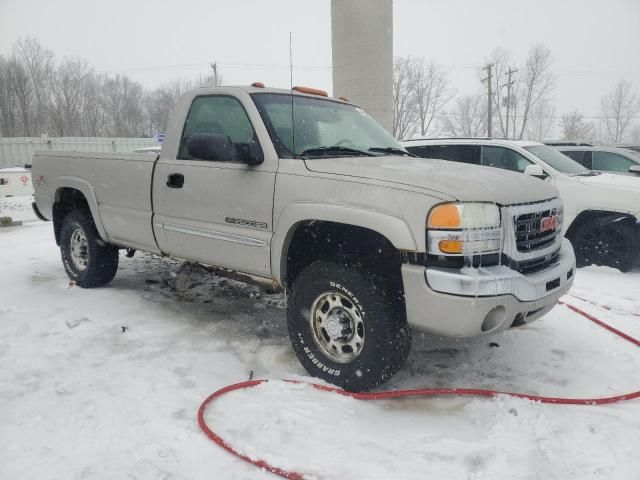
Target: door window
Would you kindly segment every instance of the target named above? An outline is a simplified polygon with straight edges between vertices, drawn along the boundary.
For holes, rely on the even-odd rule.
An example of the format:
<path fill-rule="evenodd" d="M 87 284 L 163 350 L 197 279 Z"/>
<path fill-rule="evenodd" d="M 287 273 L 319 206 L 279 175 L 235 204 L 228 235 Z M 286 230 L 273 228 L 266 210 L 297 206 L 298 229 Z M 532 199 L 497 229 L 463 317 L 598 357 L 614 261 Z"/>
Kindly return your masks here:
<path fill-rule="evenodd" d="M 427 145 L 425 146 L 406 147 L 408 151 L 424 158 L 429 158 L 446 160 L 474 164 L 479 164 L 476 153 L 477 147 L 473 145 Z"/>
<path fill-rule="evenodd" d="M 592 164 L 591 151 L 562 151 L 563 154 L 567 156 L 589 169 L 593 169 Z"/>
<path fill-rule="evenodd" d="M 499 146 L 482 146 L 481 161 L 481 165 L 504 169 L 523 173 L 527 166 L 533 164 L 532 162 L 522 155 L 512 149 Z"/>
<path fill-rule="evenodd" d="M 622 172 L 628 172 L 630 167 L 636 163 L 623 156 L 616 153 L 601 151 L 593 151 L 593 169 L 598 170 Z"/>
<path fill-rule="evenodd" d="M 188 113 L 179 147 L 178 159 L 195 159 L 189 154 L 187 146 L 190 138 L 196 134 L 215 134 L 227 136 L 230 142 L 234 146 L 236 151 L 234 157 L 239 160 L 253 152 L 260 149 L 255 132 L 244 108 L 236 98 L 220 95 L 202 96 L 195 98 Z"/>

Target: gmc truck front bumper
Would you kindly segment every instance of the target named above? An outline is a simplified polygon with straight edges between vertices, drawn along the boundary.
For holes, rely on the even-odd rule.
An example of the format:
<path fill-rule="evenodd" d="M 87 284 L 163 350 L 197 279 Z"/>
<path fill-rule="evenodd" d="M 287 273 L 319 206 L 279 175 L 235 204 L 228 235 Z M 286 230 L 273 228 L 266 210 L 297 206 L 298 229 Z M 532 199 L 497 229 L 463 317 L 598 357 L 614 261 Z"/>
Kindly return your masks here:
<path fill-rule="evenodd" d="M 559 299 L 572 285 L 575 273 L 575 256 L 569 240 L 563 239 L 557 262 L 550 267 L 535 273 L 522 274 L 505 266 L 455 269 L 435 268 L 406 264 L 402 266 L 402 273 L 408 322 L 414 328 L 434 334 L 453 337 L 470 337 L 499 331 L 532 322 L 550 311 Z"/>

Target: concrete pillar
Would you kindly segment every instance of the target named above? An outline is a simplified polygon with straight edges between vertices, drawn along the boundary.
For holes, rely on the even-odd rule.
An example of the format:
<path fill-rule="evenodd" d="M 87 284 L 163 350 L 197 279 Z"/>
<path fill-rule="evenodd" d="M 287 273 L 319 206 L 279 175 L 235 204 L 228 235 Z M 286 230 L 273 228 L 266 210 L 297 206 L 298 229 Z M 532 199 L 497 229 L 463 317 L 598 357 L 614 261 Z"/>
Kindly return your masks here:
<path fill-rule="evenodd" d="M 392 92 L 393 70 L 393 0 L 331 0 L 333 83 L 333 96 L 343 96 L 364 109 L 390 132 L 392 132 L 393 118 Z"/>

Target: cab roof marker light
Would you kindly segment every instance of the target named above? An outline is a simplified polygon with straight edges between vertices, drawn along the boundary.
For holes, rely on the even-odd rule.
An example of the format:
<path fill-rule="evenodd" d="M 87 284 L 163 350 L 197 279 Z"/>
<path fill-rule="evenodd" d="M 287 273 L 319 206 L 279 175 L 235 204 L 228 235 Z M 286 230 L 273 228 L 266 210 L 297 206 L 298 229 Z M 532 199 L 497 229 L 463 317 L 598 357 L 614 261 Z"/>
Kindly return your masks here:
<path fill-rule="evenodd" d="M 310 87 L 300 86 L 296 86 L 291 89 L 300 93 L 303 93 L 315 95 L 326 97 L 328 97 L 328 93 L 327 92 L 323 90 Z"/>
<path fill-rule="evenodd" d="M 255 82 L 251 84 L 252 87 L 259 88 L 265 88 L 265 84 L 262 82 Z"/>

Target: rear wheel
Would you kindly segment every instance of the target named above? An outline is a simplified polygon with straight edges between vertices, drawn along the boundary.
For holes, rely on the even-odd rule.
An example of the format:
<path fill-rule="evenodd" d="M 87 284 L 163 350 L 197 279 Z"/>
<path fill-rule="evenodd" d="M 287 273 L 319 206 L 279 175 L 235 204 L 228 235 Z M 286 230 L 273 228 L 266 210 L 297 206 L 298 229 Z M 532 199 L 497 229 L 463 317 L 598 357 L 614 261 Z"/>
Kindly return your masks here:
<path fill-rule="evenodd" d="M 63 264 L 66 272 L 71 280 L 81 287 L 88 288 L 98 287 L 109 283 L 115 276 L 118 266 L 118 248 L 104 243 L 99 236 L 90 213 L 82 210 L 71 211 L 63 220 L 60 232 L 60 247 Z"/>
<path fill-rule="evenodd" d="M 390 378 L 402 367 L 409 353 L 411 338 L 398 288 L 392 274 L 386 277 L 367 271 L 361 267 L 354 267 L 326 261 L 317 261 L 304 269 L 295 280 L 288 301 L 288 326 L 290 339 L 298 358 L 307 371 L 312 375 L 351 391 L 367 391 L 383 383 Z"/>
<path fill-rule="evenodd" d="M 628 223 L 610 223 L 602 226 L 593 221 L 579 226 L 575 231 L 571 238 L 576 256 L 577 267 L 583 267 L 593 264 L 613 267 L 625 272 L 631 270 L 637 261 L 640 250 L 638 242 L 638 231 L 636 227 Z"/>

